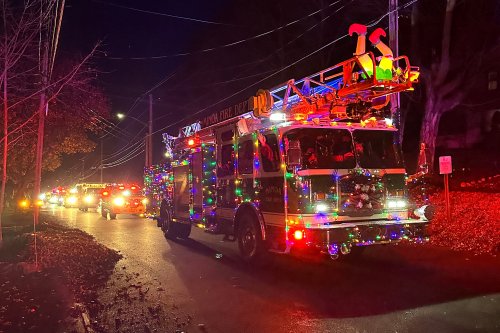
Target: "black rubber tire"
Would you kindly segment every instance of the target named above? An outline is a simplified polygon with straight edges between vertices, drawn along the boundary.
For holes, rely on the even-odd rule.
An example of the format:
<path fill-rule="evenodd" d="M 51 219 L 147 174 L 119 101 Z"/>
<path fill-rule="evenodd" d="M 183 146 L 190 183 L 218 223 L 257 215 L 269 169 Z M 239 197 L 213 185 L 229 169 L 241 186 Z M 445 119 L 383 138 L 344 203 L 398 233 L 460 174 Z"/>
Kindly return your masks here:
<path fill-rule="evenodd" d="M 189 238 L 191 231 L 191 224 L 185 224 L 177 223 L 173 223 L 176 229 L 177 237 L 182 239 L 186 239 Z"/>
<path fill-rule="evenodd" d="M 164 201 L 161 205 L 160 210 L 160 216 L 159 221 L 160 219 L 161 228 L 164 233 L 166 238 L 169 239 L 174 239 L 177 237 L 177 233 L 176 226 L 178 224 L 172 222 L 170 213 L 169 212 L 168 204 Z"/>
<path fill-rule="evenodd" d="M 243 259 L 248 262 L 252 262 L 256 261 L 261 257 L 264 250 L 264 243 L 262 239 L 261 229 L 258 223 L 256 218 L 250 214 L 243 214 L 239 217 L 239 221 L 237 233 L 238 246 L 240 251 L 240 254 Z"/>
<path fill-rule="evenodd" d="M 116 220 L 117 214 L 115 213 L 110 211 L 109 213 L 110 219 L 114 220 L 115 218 Z"/>

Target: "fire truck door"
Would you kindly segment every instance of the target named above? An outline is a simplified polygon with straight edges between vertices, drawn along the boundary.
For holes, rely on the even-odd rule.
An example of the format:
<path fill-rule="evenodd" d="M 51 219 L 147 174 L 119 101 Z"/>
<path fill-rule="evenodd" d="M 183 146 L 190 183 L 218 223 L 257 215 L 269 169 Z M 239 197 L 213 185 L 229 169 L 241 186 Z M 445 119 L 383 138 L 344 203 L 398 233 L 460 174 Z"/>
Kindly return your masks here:
<path fill-rule="evenodd" d="M 235 201 L 236 197 L 235 192 L 235 170 L 234 165 L 235 153 L 234 149 L 235 131 L 234 124 L 216 130 L 217 148 L 217 206 L 221 208 L 230 208 L 231 212 L 236 205 Z"/>
<path fill-rule="evenodd" d="M 173 213 L 174 217 L 185 220 L 189 220 L 190 216 L 189 211 L 190 206 L 189 177 L 189 165 L 181 165 L 173 168 L 174 180 Z"/>
<path fill-rule="evenodd" d="M 192 156 L 192 176 L 191 183 L 192 189 L 193 211 L 192 218 L 195 220 L 202 220 L 203 202 L 202 174 L 202 154 L 200 150 L 199 152 L 195 152 Z"/>

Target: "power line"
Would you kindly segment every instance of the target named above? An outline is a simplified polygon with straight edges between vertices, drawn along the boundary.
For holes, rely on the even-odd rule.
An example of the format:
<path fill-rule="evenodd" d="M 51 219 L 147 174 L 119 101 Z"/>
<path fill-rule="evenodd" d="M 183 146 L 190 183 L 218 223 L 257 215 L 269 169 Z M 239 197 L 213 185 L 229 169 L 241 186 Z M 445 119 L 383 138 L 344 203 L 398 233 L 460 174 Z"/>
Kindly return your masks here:
<path fill-rule="evenodd" d="M 168 17 L 183 20 L 201 23 L 217 25 L 221 25 L 236 26 L 236 25 L 224 23 L 205 20 L 188 17 L 170 14 L 158 12 L 147 10 L 131 7 L 103 1 L 97 0 L 91 0 L 94 2 L 123 9 L 139 12 L 147 14 L 151 14 L 155 15 Z"/>
<path fill-rule="evenodd" d="M 106 57 L 106 59 L 115 60 L 155 60 L 176 57 L 191 55 L 210 52 L 237 45 L 260 38 L 271 34 L 281 30 L 289 27 L 293 25 L 309 18 L 339 3 L 341 0 L 337 0 L 326 7 L 315 11 L 301 18 L 287 23 L 283 25 L 265 32 L 246 38 L 242 39 L 229 43 L 218 46 L 195 51 L 187 52 L 183 52 L 174 54 L 166 55 L 151 56 L 137 57 Z"/>
<path fill-rule="evenodd" d="M 320 24 L 344 8 L 347 5 L 342 5 L 344 6 L 339 7 L 336 11 L 326 17 L 316 24 L 312 26 L 301 34 L 289 41 L 282 47 L 277 50 L 272 54 L 265 57 L 257 61 L 254 61 L 248 64 L 259 63 L 267 60 L 282 49 L 294 42 L 300 38 Z M 211 107 L 212 107 L 228 99 L 261 82 L 265 80 L 294 65 L 292 64 L 287 67 L 277 71 L 264 79 L 260 80 L 253 84 L 220 101 L 209 106 L 201 110 L 194 114 L 195 115 L 200 113 Z M 153 132 L 155 134 L 180 123 L 185 121 L 186 117 L 175 123 Z M 137 141 L 133 143 L 135 144 L 142 141 Z M 351 3 L 355 0 L 353 0 L 348 3 Z M 340 37 L 343 38 L 348 35 Z M 129 144 L 134 140 L 132 139 Z M 125 146 L 121 149 L 126 148 Z M 194 115 L 190 115 L 190 117 Z"/>
<path fill-rule="evenodd" d="M 251 87 L 252 87 L 292 67 L 315 54 L 332 45 L 347 37 L 349 34 L 345 34 L 333 40 L 295 61 L 269 75 L 264 78 L 259 80 L 248 86 L 208 106 L 207 106 L 193 114 L 178 121 L 153 132 L 155 134 L 163 131 L 174 126 L 178 125 L 183 122 L 188 118 L 195 116 L 237 95 Z M 377 24 L 384 19 L 384 18 L 392 13 L 392 11 L 388 11 L 387 13 L 376 19 L 367 24 L 368 27 L 372 27 Z M 409 6 L 418 1 L 419 0 L 412 0 L 405 4 L 400 6 L 396 10 L 404 9 Z M 120 165 L 139 155 L 138 153 L 129 159 L 126 159 L 119 162 L 115 166 Z M 295 39 L 286 44 L 288 45 L 296 39 Z M 343 8 L 343 6 L 337 10 L 337 11 Z M 137 140 L 133 145 L 137 144 Z"/>
<path fill-rule="evenodd" d="M 102 160 L 105 161 L 109 160 L 131 149 L 141 143 L 143 144 L 145 143 L 141 140 L 139 140 L 127 147 L 109 155 L 105 158 Z"/>
<path fill-rule="evenodd" d="M 136 156 L 133 154 L 135 154 L 139 151 L 144 151 L 144 144 L 145 143 L 141 144 L 131 151 L 125 155 L 114 161 L 107 163 L 103 163 L 102 166 L 112 166 L 116 165 L 121 162 L 128 160 L 129 157 L 130 159 L 130 156 Z"/>
<path fill-rule="evenodd" d="M 125 163 L 135 158 L 141 154 L 144 153 L 145 150 L 143 149 L 139 151 L 133 156 L 128 159 L 121 162 L 117 164 L 108 166 L 103 166 L 104 169 L 116 167 Z"/>
<path fill-rule="evenodd" d="M 197 115 L 205 111 L 210 108 L 219 104 L 237 95 L 251 87 L 252 87 L 262 82 L 299 63 L 313 55 L 349 36 L 348 34 L 344 34 L 308 54 L 286 66 L 258 81 L 218 101 L 200 110 L 189 116 L 192 117 Z M 383 19 L 394 11 L 403 9 L 418 1 L 419 0 L 412 0 L 407 3 L 398 7 L 392 11 L 389 11 L 380 17 L 367 24 L 367 27 L 372 27 L 377 24 Z M 156 134 L 181 123 L 185 121 L 189 117 L 186 117 L 176 122 L 153 132 L 153 134 Z"/>

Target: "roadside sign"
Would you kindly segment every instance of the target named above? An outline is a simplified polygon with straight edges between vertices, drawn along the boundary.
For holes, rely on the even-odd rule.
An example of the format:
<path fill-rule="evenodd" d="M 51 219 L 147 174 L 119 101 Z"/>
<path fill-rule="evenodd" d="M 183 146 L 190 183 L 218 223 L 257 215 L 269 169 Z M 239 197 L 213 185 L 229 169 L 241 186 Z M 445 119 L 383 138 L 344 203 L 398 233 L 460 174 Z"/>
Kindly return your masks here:
<path fill-rule="evenodd" d="M 451 156 L 440 156 L 439 159 L 439 168 L 440 174 L 444 174 L 444 192 L 445 196 L 446 210 L 448 222 L 452 221 L 451 220 L 451 206 L 450 201 L 449 182 L 448 175 L 452 173 L 452 161 Z"/>
<path fill-rule="evenodd" d="M 451 174 L 452 172 L 452 161 L 451 156 L 440 156 L 439 159 L 439 170 L 440 174 Z"/>

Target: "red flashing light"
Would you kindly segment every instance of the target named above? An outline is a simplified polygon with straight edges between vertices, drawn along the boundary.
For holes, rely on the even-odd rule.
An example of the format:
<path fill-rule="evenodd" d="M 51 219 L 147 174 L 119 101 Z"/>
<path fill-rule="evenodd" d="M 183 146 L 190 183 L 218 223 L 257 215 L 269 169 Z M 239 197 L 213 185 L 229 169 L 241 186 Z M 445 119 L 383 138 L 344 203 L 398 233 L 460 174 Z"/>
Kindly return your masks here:
<path fill-rule="evenodd" d="M 132 190 L 136 190 L 136 186 L 132 186 L 131 189 Z"/>
<path fill-rule="evenodd" d="M 195 140 L 193 139 L 189 139 L 188 141 L 188 145 L 191 146 L 193 146 L 195 144 Z"/>
<path fill-rule="evenodd" d="M 123 186 L 119 186 L 120 191 L 121 190 L 125 189 L 125 187 Z"/>
<path fill-rule="evenodd" d="M 105 191 L 103 192 L 102 193 L 103 196 L 108 196 L 109 194 L 109 192 Z"/>

